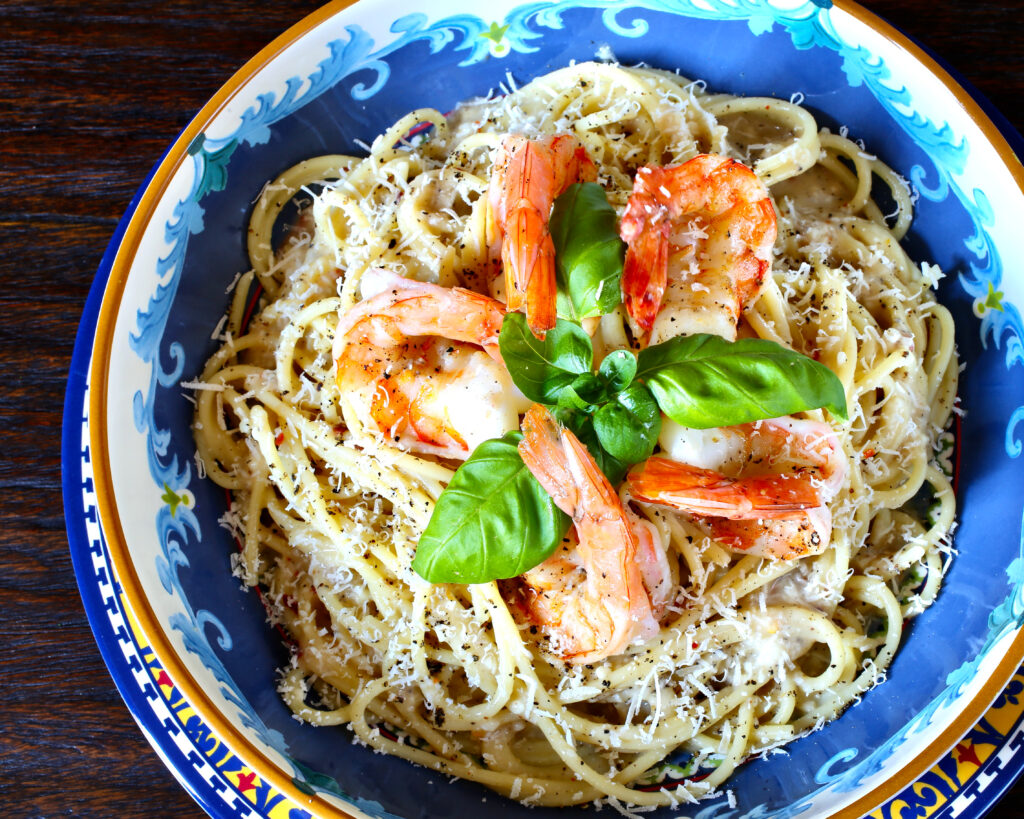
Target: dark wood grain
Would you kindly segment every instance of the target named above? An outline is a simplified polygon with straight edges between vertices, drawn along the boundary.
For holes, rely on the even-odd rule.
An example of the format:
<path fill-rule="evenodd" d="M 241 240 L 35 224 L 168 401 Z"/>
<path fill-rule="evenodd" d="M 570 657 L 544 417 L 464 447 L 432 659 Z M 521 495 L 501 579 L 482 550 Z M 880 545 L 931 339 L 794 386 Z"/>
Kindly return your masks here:
<path fill-rule="evenodd" d="M 150 749 L 117 694 L 94 643 L 79 598 L 68 553 L 60 493 L 60 429 L 64 387 L 78 320 L 94 273 L 109 238 L 138 184 L 192 115 L 250 56 L 317 5 L 306 0 L 285 4 L 224 0 L 215 4 L 190 0 L 167 2 L 0 2 L 0 353 L 4 376 L 0 399 L 0 495 L 3 513 L 0 549 L 0 814 L 11 817 L 201 817 L 202 813 Z M 1024 32 L 1021 3 L 870 0 L 866 5 L 943 57 L 1003 110 L 1017 128 L 1024 128 Z M 994 810 L 994 817 L 1021 817 L 1024 788 L 1019 786 Z"/>
<path fill-rule="evenodd" d="M 253 54 L 318 5 L 310 1 L 281 4 L 229 1 L 212 4 L 196 2 L 0 3 L 0 282 L 0 341 L 6 388 L 0 392 L 2 526 L 0 530 L 0 612 L 0 813 L 12 817 L 199 817 L 204 815 L 151 750 L 120 699 L 103 664 L 85 618 L 69 560 L 60 493 L 60 429 L 64 387 L 78 320 L 93 276 L 109 238 L 138 185 L 193 114 Z"/>

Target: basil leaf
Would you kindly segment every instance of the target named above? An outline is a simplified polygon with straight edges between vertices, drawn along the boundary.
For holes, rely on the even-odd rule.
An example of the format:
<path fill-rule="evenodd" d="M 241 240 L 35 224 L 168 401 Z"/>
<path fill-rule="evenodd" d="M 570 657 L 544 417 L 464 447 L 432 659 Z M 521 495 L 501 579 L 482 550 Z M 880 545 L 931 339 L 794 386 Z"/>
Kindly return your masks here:
<path fill-rule="evenodd" d="M 631 465 L 649 458 L 654 450 L 661 427 L 661 411 L 651 391 L 643 383 L 634 383 L 616 396 L 614 400 L 601 407 L 593 416 L 593 425 L 602 448 L 614 458 Z"/>
<path fill-rule="evenodd" d="M 602 187 L 596 183 L 575 183 L 555 200 L 549 222 L 549 227 L 555 249 L 558 286 L 558 314 L 575 321 L 611 312 L 621 301 L 621 278 L 626 246 L 619 236 L 616 215 Z"/>
<path fill-rule="evenodd" d="M 714 335 L 679 336 L 639 352 L 637 377 L 645 381 L 663 411 L 676 422 L 692 428 L 707 428 L 732 425 L 823 407 L 839 418 L 847 419 L 845 394 L 839 378 L 825 366 L 806 356 L 765 339 L 742 339 L 732 343 Z"/>
<path fill-rule="evenodd" d="M 419 541 L 412 567 L 420 576 L 432 583 L 481 583 L 496 579 L 514 577 L 537 565 L 552 554 L 568 531 L 571 519 L 561 511 L 524 464 L 517 448 L 522 433 L 512 431 L 499 439 L 491 439 L 480 444 L 456 472 L 448 486 L 439 497 L 431 518 Z"/>
<path fill-rule="evenodd" d="M 636 357 L 630 350 L 615 350 L 610 353 L 602 360 L 598 373 L 606 382 L 610 391 L 614 393 L 624 390 L 634 379 L 638 367 Z"/>
<path fill-rule="evenodd" d="M 513 381 L 523 394 L 532 401 L 547 404 L 555 404 L 562 389 L 582 373 L 590 373 L 593 355 L 591 339 L 579 326 L 567 321 L 558 321 L 542 341 L 537 339 L 527 325 L 525 316 L 517 312 L 505 314 L 499 337 L 499 347 L 501 355 Z"/>
<path fill-rule="evenodd" d="M 571 430 L 584 445 L 608 480 L 614 486 L 621 482 L 631 464 L 620 461 L 606 451 L 602 446 L 595 430 L 593 416 L 588 412 L 582 412 L 559 407 L 551 411 L 553 415 L 559 423 Z"/>
<path fill-rule="evenodd" d="M 572 383 L 573 390 L 584 400 L 593 405 L 602 403 L 608 400 L 610 396 L 606 387 L 606 381 L 594 373 L 582 373 Z"/>
<path fill-rule="evenodd" d="M 594 405 L 580 396 L 572 383 L 564 387 L 559 393 L 557 403 L 558 407 L 585 412 L 590 412 L 594 409 Z"/>

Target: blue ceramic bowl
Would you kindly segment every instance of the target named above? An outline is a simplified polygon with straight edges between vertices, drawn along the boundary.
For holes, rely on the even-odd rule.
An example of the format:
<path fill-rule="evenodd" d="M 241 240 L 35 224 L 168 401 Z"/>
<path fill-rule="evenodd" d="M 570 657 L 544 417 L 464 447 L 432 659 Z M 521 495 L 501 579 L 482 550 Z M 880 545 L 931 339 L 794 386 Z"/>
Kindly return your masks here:
<path fill-rule="evenodd" d="M 643 62 L 704 80 L 714 90 L 789 98 L 798 94 L 822 125 L 843 126 L 912 182 L 921 197 L 906 247 L 913 257 L 938 263 L 947 273 L 939 296 L 955 315 L 962 362 L 956 556 L 937 603 L 913 622 L 885 682 L 826 728 L 787 747 L 789 753 L 747 763 L 727 784 L 738 802 L 735 814 L 724 797 L 692 807 L 697 816 L 861 815 L 916 778 L 978 719 L 1024 657 L 1024 564 L 1021 538 L 1022 494 L 1016 485 L 1024 436 L 1024 328 L 1018 306 L 1024 303 L 1024 258 L 1015 249 L 1024 202 L 1024 171 L 997 129 L 942 69 L 895 32 L 853 4 L 788 0 L 636 0 L 626 5 L 604 0 L 571 0 L 515 5 L 515 0 L 493 0 L 486 11 L 466 0 L 362 1 L 352 7 L 327 6 L 266 49 L 217 94 L 169 151 L 123 226 L 104 292 L 94 294 L 89 310 L 98 310 L 85 426 L 70 427 L 92 442 L 85 520 L 77 523 L 97 545 L 77 558 L 80 573 L 106 564 L 99 526 L 128 604 L 141 653 L 159 687 L 173 682 L 189 709 L 184 732 L 208 751 L 233 755 L 266 816 L 287 799 L 294 814 L 435 817 L 487 814 L 504 817 L 551 815 L 353 745 L 345 728 L 318 729 L 296 722 L 274 691 L 275 672 L 287 656 L 256 595 L 241 589 L 228 564 L 234 545 L 216 521 L 226 508 L 222 491 L 197 476 L 190 428 L 192 408 L 178 384 L 195 376 L 216 346 L 210 335 L 226 307 L 228 285 L 247 265 L 244 240 L 249 207 L 265 181 L 303 158 L 327 152 L 353 153 L 409 110 L 426 106 L 445 111 L 514 77 L 517 84 L 608 47 L 623 64 Z M 90 611 L 126 611 L 113 586 L 85 594 Z M 207 781 L 174 754 L 162 751 L 202 800 Z M 85 384 L 68 400 L 82 408 Z M 143 725 L 151 733 L 161 730 L 158 718 Z"/>

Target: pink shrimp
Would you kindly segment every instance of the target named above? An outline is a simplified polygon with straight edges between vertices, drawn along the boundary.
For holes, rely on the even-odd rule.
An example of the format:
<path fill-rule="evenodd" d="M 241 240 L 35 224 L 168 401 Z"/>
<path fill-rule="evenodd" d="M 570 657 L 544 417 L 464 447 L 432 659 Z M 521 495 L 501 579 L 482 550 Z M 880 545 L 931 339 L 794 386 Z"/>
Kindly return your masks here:
<path fill-rule="evenodd" d="M 828 425 L 811 421 L 782 418 L 703 432 L 673 426 L 663 440 L 675 454 L 698 464 L 656 455 L 632 470 L 627 479 L 627 492 L 638 501 L 659 504 L 689 514 L 718 541 L 733 551 L 783 559 L 821 553 L 827 546 L 831 535 L 831 517 L 827 503 L 835 496 L 846 477 L 847 463 L 835 432 Z"/>
<path fill-rule="evenodd" d="M 408 450 L 464 460 L 478 442 L 516 428 L 521 404 L 498 352 L 498 338 L 505 307 L 494 299 L 462 288 L 448 288 L 406 279 L 380 269 L 365 272 L 362 284 L 367 297 L 339 317 L 333 352 L 339 387 L 356 395 L 354 403 L 363 423 L 372 426 Z"/>
<path fill-rule="evenodd" d="M 723 156 L 703 154 L 677 166 L 648 166 L 639 168 L 619 231 L 628 245 L 622 280 L 623 301 L 639 335 L 649 334 L 649 342 L 653 344 L 684 333 L 711 332 L 733 341 L 741 312 L 757 297 L 770 267 L 777 230 L 775 212 L 766 187 L 748 167 Z"/>
<path fill-rule="evenodd" d="M 518 447 L 524 462 L 559 507 L 573 518 L 577 544 L 567 543 L 547 561 L 519 578 L 512 586 L 512 602 L 532 624 L 542 626 L 551 639 L 552 649 L 570 663 L 585 664 L 622 652 L 632 641 L 656 635 L 658 625 L 649 587 L 663 600 L 668 575 L 667 562 L 652 538 L 654 534 L 624 509 L 621 500 L 588 452 L 572 432 L 560 426 L 543 406 L 534 404 L 527 412 L 521 425 L 524 436 Z"/>
<path fill-rule="evenodd" d="M 535 336 L 541 340 L 556 323 L 556 276 L 554 248 L 548 228 L 548 221 L 554 200 L 572 184 L 596 179 L 596 168 L 577 139 L 569 135 L 558 135 L 542 140 L 531 140 L 519 135 L 506 135 L 499 145 L 489 188 L 489 200 L 494 220 L 495 239 L 492 243 L 492 252 L 496 257 L 499 246 L 505 277 L 505 290 L 508 310 L 525 312 L 528 325 Z"/>

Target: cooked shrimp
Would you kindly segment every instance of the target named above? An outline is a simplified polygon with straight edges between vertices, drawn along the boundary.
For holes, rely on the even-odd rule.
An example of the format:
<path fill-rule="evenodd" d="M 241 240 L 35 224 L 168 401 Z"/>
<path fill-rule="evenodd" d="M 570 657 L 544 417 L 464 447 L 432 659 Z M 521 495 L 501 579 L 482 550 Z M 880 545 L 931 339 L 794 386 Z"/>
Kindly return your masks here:
<path fill-rule="evenodd" d="M 827 548 L 831 538 L 832 522 L 830 509 L 824 505 L 809 509 L 796 517 L 759 520 L 733 520 L 717 517 L 698 518 L 697 523 L 716 541 L 734 553 L 749 554 L 781 560 L 789 560 L 821 554 Z"/>
<path fill-rule="evenodd" d="M 818 554 L 827 547 L 831 534 L 831 517 L 827 504 L 836 494 L 846 477 L 847 463 L 837 437 L 828 424 L 789 418 L 778 418 L 739 426 L 707 430 L 691 430 L 667 421 L 661 437 L 662 447 L 670 457 L 654 456 L 630 472 L 626 491 L 638 501 L 660 504 L 689 514 L 717 540 L 733 551 L 783 559 Z"/>
<path fill-rule="evenodd" d="M 520 135 L 506 135 L 501 142 L 494 163 L 489 190 L 489 200 L 494 219 L 495 239 L 492 245 L 495 256 L 499 246 L 505 277 L 505 294 L 509 311 L 524 311 L 531 330 L 539 340 L 556 324 L 556 275 L 554 246 L 547 226 L 554 200 L 572 184 L 596 180 L 596 168 L 582 144 L 572 135 L 558 135 L 542 140 L 532 140 Z"/>
<path fill-rule="evenodd" d="M 776 215 L 766 187 L 748 167 L 723 156 L 702 154 L 678 166 L 648 166 L 639 168 L 619 231 L 628 245 L 622 281 L 623 299 L 638 335 L 649 334 L 648 343 L 655 344 L 681 334 L 712 333 L 734 341 L 740 314 L 757 296 L 769 270 L 777 231 Z"/>
<path fill-rule="evenodd" d="M 518 413 L 528 405 L 513 386 L 498 352 L 498 336 L 504 314 L 503 305 L 494 299 L 462 288 L 448 288 L 403 278 L 382 269 L 365 272 L 362 282 L 364 299 L 339 317 L 333 350 L 339 387 L 356 395 L 355 407 L 363 424 L 376 429 L 407 450 L 464 460 L 476 445 L 486 439 L 497 437 L 517 427 Z"/>
<path fill-rule="evenodd" d="M 543 406 L 533 404 L 522 421 L 523 438 L 518 449 L 528 468 L 563 511 L 574 519 L 576 545 L 570 541 L 544 563 L 520 577 L 512 604 L 520 606 L 529 621 L 546 629 L 553 651 L 571 663 L 584 664 L 623 652 L 632 641 L 653 636 L 659 629 L 646 582 L 664 595 L 668 563 L 656 556 L 660 548 L 652 541 L 640 548 L 634 517 L 627 513 L 618 495 L 574 433 L 560 426 Z M 653 532 L 641 529 L 645 538 Z"/>
<path fill-rule="evenodd" d="M 653 613 L 656 619 L 660 619 L 670 601 L 673 588 L 673 582 L 666 552 L 656 527 L 649 521 L 636 514 L 628 505 L 624 505 L 626 516 L 637 539 L 637 558 L 644 584 L 648 591 Z"/>

